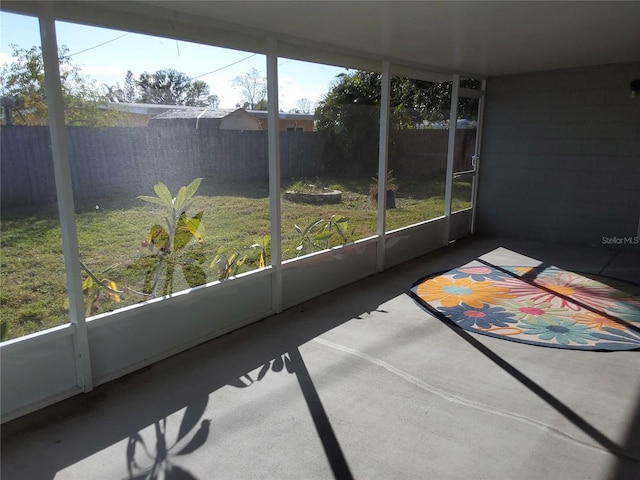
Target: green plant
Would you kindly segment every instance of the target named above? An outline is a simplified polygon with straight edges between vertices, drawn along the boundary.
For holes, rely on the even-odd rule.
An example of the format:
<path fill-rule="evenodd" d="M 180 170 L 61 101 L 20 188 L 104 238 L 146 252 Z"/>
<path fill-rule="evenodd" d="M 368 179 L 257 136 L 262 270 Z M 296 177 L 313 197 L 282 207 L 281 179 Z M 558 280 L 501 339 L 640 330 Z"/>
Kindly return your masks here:
<path fill-rule="evenodd" d="M 257 262 L 259 268 L 264 268 L 267 264 L 269 258 L 271 245 L 270 240 L 271 240 L 269 234 L 260 238 L 257 242 L 253 244 L 250 248 L 257 252 Z"/>
<path fill-rule="evenodd" d="M 108 299 L 116 303 L 120 303 L 123 291 L 119 290 L 117 284 L 112 280 L 106 278 L 100 279 L 80 260 L 80 265 L 82 269 L 87 275 L 83 280 L 82 287 L 84 297 L 90 300 L 86 310 L 86 315 L 88 316 L 97 314 L 102 300 Z"/>
<path fill-rule="evenodd" d="M 166 227 L 155 223 L 150 230 L 148 240 L 144 243 L 155 256 L 157 260 L 156 266 L 147 272 L 144 289 L 145 293 L 149 293 L 153 296 L 169 294 L 173 292 L 176 268 L 180 267 L 187 283 L 191 288 L 206 283 L 206 274 L 200 266 L 204 261 L 204 253 L 196 249 L 188 249 L 190 242 L 195 239 L 201 246 L 204 242 L 204 228 L 202 224 L 203 210 L 191 217 L 185 212 L 193 205 L 195 195 L 203 179 L 197 178 L 187 186 L 182 186 L 174 198 L 165 183 L 159 183 L 154 186 L 155 196 L 138 196 L 140 200 L 165 207 L 166 213 Z M 159 291 L 160 281 L 164 276 L 164 283 Z"/>
<path fill-rule="evenodd" d="M 224 280 L 237 274 L 239 269 L 242 267 L 247 259 L 246 255 L 239 251 L 234 251 L 227 247 L 220 247 L 216 252 L 216 254 L 210 265 L 211 268 L 215 268 L 218 272 L 218 280 Z"/>
<path fill-rule="evenodd" d="M 389 191 L 395 192 L 399 189 L 397 179 L 393 175 L 393 170 L 388 170 L 386 178 L 386 190 Z M 369 188 L 369 198 L 372 200 L 377 201 L 378 189 L 378 184 L 379 180 L 377 175 L 372 177 L 372 181 Z"/>
<path fill-rule="evenodd" d="M 216 252 L 216 254 L 209 267 L 216 269 L 218 273 L 218 280 L 224 280 L 239 273 L 242 266 L 246 264 L 257 264 L 259 268 L 265 267 L 267 263 L 270 249 L 270 236 L 263 237 L 257 242 L 250 246 L 239 251 L 226 247 L 220 247 Z"/>
<path fill-rule="evenodd" d="M 7 340 L 67 323 L 69 319 L 64 267 L 57 208 L 55 204 L 10 206 L 3 204 L 0 218 L 2 278 L 0 297 L 0 319 L 9 323 Z M 151 297 L 149 293 L 143 295 L 145 275 L 158 261 L 157 256 L 140 247 L 140 240 L 145 240 L 150 226 L 156 223 L 165 224 L 162 214 L 169 209 L 138 200 L 135 196 L 112 195 L 80 201 L 76 204 L 78 232 L 82 260 L 100 279 L 107 278 L 117 283 L 122 302 L 115 304 L 105 290 L 100 297 L 100 313 L 107 309 L 132 305 Z M 220 245 L 240 251 L 255 242 L 254 238 L 269 231 L 269 209 L 268 186 L 263 182 L 239 182 L 219 184 L 203 181 L 195 196 L 195 202 L 188 213 L 205 210 L 202 220 L 206 230 L 206 243 L 201 245 L 193 240 L 185 250 L 194 257 L 206 260 L 204 265 L 192 260 L 206 272 L 208 281 L 215 280 L 218 273 L 210 271 L 209 264 Z M 294 223 L 305 227 L 311 219 L 328 218 L 333 214 L 349 217 L 348 241 L 375 235 L 377 211 L 371 207 L 368 197 L 370 176 L 356 179 L 325 177 L 318 183 L 343 191 L 343 202 L 337 205 L 323 206 L 282 202 L 282 217 L 282 260 L 290 260 L 301 253 L 295 248 L 300 245 L 301 236 L 293 227 Z M 387 211 L 387 231 L 444 215 L 444 178 L 399 177 L 403 197 L 396 198 L 397 209 Z M 453 211 L 468 208 L 471 197 L 471 183 L 455 181 L 453 187 Z M 260 248 L 247 250 L 254 263 L 245 263 L 240 271 L 258 268 Z M 189 288 L 178 266 L 174 291 Z M 336 233 L 331 246 L 343 241 Z"/>
<path fill-rule="evenodd" d="M 324 183 L 323 179 L 317 177 L 314 180 L 304 179 L 297 180 L 292 183 L 286 187 L 285 191 L 291 191 L 297 193 L 323 193 L 333 189 Z"/>
<path fill-rule="evenodd" d="M 388 170 L 386 178 L 386 209 L 396 208 L 395 193 L 398 189 L 398 185 L 397 181 L 393 175 L 392 170 Z M 372 182 L 369 188 L 369 201 L 372 203 L 378 203 L 378 177 L 376 176 L 372 178 Z"/>
<path fill-rule="evenodd" d="M 341 239 L 343 244 L 347 242 L 348 218 L 340 215 L 332 215 L 328 220 L 320 219 L 312 222 L 304 229 L 295 223 L 294 227 L 300 238 L 299 244 L 296 248 L 298 256 L 304 254 L 319 250 L 325 249 L 330 247 L 332 240 L 335 240 L 336 235 Z"/>

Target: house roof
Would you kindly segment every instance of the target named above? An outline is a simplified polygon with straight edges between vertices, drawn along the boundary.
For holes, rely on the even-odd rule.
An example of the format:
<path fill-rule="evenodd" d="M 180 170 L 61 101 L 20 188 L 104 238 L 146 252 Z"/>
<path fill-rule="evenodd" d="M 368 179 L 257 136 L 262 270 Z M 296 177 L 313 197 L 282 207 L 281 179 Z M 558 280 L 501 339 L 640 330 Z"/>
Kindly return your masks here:
<path fill-rule="evenodd" d="M 279 112 L 279 118 L 285 120 L 314 120 L 314 114 L 294 113 Z M 258 118 L 268 118 L 268 111 L 262 110 L 247 110 L 247 112 L 253 115 Z"/>
<path fill-rule="evenodd" d="M 181 108 L 169 110 L 155 116 L 154 119 L 164 119 L 187 118 L 223 118 L 239 110 L 243 112 L 245 111 L 241 109 L 221 109 L 209 107 L 183 107 Z"/>
<path fill-rule="evenodd" d="M 144 115 L 152 115 L 159 114 L 168 110 L 180 108 L 180 106 L 174 105 L 155 104 L 139 103 L 108 102 L 105 107 L 108 109 L 116 110 L 133 114 Z"/>

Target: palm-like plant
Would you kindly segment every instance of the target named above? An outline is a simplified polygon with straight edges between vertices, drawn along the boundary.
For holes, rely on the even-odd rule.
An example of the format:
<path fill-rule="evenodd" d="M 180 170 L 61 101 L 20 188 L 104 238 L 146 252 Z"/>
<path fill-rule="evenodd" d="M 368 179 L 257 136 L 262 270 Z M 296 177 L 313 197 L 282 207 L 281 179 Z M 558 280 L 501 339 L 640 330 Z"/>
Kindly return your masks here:
<path fill-rule="evenodd" d="M 181 266 L 186 282 L 192 287 L 206 283 L 206 275 L 204 270 L 198 265 L 204 262 L 204 258 L 196 252 L 186 250 L 187 245 L 195 238 L 201 245 L 204 241 L 204 227 L 202 223 L 203 210 L 191 217 L 187 215 L 187 210 L 194 204 L 194 197 L 203 179 L 197 178 L 187 186 L 182 186 L 174 198 L 165 183 L 159 183 L 154 186 L 155 196 L 139 196 L 138 198 L 146 202 L 159 205 L 165 207 L 167 215 L 165 217 L 166 225 L 154 224 L 151 228 L 146 246 L 157 255 L 158 261 L 155 268 L 149 271 L 145 284 L 145 289 L 155 297 L 158 293 L 159 281 L 165 271 L 165 280 L 161 293 L 165 295 L 173 292 L 174 274 L 177 266 Z"/>

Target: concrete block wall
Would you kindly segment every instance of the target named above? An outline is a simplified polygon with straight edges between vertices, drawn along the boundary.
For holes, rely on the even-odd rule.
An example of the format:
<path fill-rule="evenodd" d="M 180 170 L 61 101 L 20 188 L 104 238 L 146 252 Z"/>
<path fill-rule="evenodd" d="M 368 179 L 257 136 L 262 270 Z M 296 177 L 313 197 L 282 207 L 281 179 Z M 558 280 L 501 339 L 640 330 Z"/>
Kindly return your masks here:
<path fill-rule="evenodd" d="M 615 242 L 640 250 L 640 231 L 640 94 L 631 99 L 629 85 L 633 79 L 640 78 L 640 62 L 495 77 L 488 79 L 479 185 L 477 233 L 562 242 L 598 245 Z"/>

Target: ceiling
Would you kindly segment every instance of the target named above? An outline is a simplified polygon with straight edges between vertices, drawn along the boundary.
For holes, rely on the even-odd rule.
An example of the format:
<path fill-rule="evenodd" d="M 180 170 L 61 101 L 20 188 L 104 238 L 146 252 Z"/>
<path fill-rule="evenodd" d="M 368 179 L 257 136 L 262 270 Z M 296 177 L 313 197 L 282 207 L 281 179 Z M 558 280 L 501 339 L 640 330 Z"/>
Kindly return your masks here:
<path fill-rule="evenodd" d="M 377 67 L 381 60 L 438 72 L 492 76 L 564 68 L 640 61 L 640 0 L 622 1 L 322 1 L 315 0 L 279 1 L 268 0 L 254 1 L 56 1 L 52 3 L 4 0 L 0 6 L 4 9 L 33 14 L 53 4 L 54 16 L 62 19 L 158 34 L 247 50 L 264 51 L 266 37 L 275 38 L 282 46 L 280 52 L 292 52 L 302 58 L 310 51 L 362 59 Z M 322 62 L 322 55 L 308 58 Z"/>
<path fill-rule="evenodd" d="M 445 1 L 262 1 L 175 1 L 145 2 L 160 7 L 229 23 L 302 43 L 316 43 L 336 50 L 434 67 L 442 70 L 490 76 L 571 67 L 636 61 L 640 60 L 640 1 L 617 2 L 613 1 L 594 2 L 590 1 L 558 2 L 533 1 L 525 2 Z"/>

